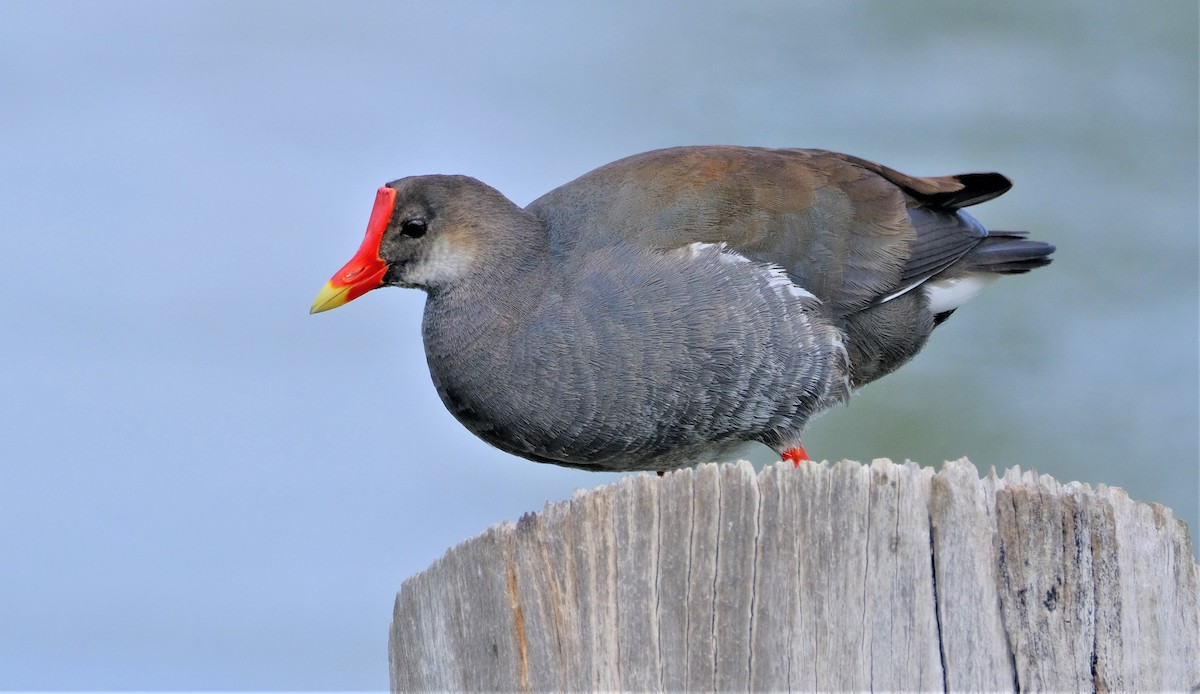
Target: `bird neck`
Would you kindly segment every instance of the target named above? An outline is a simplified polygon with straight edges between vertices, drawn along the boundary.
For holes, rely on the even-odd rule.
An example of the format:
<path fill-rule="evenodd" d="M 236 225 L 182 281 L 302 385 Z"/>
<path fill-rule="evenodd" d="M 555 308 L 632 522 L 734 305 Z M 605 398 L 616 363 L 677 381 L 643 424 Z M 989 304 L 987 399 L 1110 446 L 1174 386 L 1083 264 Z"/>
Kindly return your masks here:
<path fill-rule="evenodd" d="M 547 230 L 542 222 L 522 211 L 520 215 L 504 215 L 487 221 L 488 227 L 477 231 L 478 244 L 468 277 L 462 281 L 429 290 L 425 309 L 424 328 L 427 345 L 432 341 L 450 349 L 487 339 L 489 335 L 532 314 L 551 284 L 550 259 L 547 247 Z"/>

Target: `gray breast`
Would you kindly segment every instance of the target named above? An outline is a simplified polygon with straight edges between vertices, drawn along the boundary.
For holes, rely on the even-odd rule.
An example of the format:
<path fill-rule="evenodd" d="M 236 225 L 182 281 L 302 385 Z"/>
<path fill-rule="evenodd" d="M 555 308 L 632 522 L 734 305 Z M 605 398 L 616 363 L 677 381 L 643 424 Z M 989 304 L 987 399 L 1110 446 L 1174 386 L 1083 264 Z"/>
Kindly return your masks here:
<path fill-rule="evenodd" d="M 460 298 L 431 296 L 427 305 L 424 332 L 430 369 L 439 392 L 450 411 L 477 435 L 505 450 L 537 460 L 605 469 L 663 468 L 681 462 L 698 449 L 755 440 L 772 446 L 798 432 L 813 413 L 847 397 L 846 356 L 839 332 L 829 325 L 816 298 L 794 286 L 780 269 L 750 261 L 720 245 L 696 244 L 673 251 L 651 251 L 624 244 L 595 250 L 568 267 L 557 267 L 558 276 L 478 297 L 474 306 Z"/>

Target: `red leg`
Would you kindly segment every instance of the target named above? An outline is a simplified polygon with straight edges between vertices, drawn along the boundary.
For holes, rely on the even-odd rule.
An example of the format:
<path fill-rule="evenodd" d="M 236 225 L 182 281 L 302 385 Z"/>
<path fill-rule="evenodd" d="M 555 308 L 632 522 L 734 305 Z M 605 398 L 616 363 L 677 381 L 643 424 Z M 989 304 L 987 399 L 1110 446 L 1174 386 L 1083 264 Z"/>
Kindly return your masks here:
<path fill-rule="evenodd" d="M 781 453 L 781 459 L 793 462 L 794 466 L 798 468 L 801 461 L 810 460 L 812 459 L 802 445 L 797 446 L 786 450 Z"/>

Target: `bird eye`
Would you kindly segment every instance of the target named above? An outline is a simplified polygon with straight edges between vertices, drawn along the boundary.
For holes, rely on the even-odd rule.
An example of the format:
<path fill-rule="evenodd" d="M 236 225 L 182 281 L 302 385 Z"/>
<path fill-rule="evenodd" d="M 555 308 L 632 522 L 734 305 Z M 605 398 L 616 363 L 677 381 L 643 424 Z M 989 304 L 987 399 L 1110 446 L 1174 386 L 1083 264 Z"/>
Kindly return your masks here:
<path fill-rule="evenodd" d="M 426 234 L 426 220 L 418 218 L 406 219 L 401 224 L 401 233 L 411 238 L 419 238 Z"/>

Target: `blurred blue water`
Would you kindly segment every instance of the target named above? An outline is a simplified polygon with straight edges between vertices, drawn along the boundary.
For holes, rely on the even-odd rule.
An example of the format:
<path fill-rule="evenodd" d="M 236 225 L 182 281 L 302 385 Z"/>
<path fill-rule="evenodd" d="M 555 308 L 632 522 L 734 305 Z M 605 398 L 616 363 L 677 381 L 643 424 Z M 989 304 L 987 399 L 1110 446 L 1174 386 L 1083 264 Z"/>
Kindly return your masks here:
<path fill-rule="evenodd" d="M 1066 479 L 1120 485 L 1136 498 L 1164 503 L 1195 527 L 1198 489 L 1197 8 L 1192 2 L 1120 3 L 520 3 L 44 2 L 0 0 L 0 266 L 11 287 L 0 321 L 0 625 L 0 688 L 380 688 L 386 686 L 386 629 L 398 584 L 462 538 L 614 477 L 536 465 L 493 451 L 460 428 L 438 403 L 420 353 L 418 292 L 380 291 L 340 311 L 308 317 L 311 296 L 357 247 L 378 184 L 417 173 L 469 173 L 523 203 L 599 164 L 642 150 L 678 144 L 718 143 L 822 147 L 854 153 L 918 175 L 997 169 L 1017 182 L 1013 192 L 976 210 L 991 228 L 1027 229 L 1060 247 L 1052 268 L 1000 283 L 952 318 L 915 362 L 812 425 L 806 444 L 818 458 L 909 458 L 929 465 L 966 455 L 982 468 L 1020 465 Z"/>

